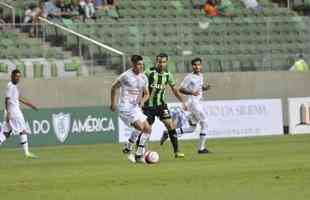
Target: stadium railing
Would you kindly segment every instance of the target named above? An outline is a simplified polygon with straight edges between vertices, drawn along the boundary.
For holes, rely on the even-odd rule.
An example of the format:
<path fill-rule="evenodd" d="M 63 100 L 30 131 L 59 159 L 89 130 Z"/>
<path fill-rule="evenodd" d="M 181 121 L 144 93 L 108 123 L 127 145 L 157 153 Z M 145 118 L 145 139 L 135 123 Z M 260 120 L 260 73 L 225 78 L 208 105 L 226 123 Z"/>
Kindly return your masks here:
<path fill-rule="evenodd" d="M 40 17 L 41 24 L 42 36 L 43 41 L 46 41 L 54 45 L 62 47 L 64 50 L 71 51 L 71 55 L 81 57 L 85 63 L 85 65 L 89 66 L 90 71 L 90 75 L 96 75 L 97 72 L 100 73 L 100 68 L 102 68 L 102 72 L 106 72 L 106 70 L 116 70 L 120 72 L 126 70 L 126 54 L 93 38 L 87 36 L 74 29 L 67 24 L 62 24 L 62 25 Z M 103 63 L 108 62 L 110 63 Z"/>

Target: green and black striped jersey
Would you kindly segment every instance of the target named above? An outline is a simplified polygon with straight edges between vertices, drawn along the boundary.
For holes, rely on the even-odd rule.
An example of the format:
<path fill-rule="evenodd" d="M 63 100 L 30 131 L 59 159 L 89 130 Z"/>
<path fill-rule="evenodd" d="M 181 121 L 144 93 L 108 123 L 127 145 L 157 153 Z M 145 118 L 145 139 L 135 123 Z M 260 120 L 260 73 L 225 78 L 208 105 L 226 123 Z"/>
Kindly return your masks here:
<path fill-rule="evenodd" d="M 148 79 L 149 83 L 149 88 L 150 96 L 148 100 L 145 104 L 146 107 L 153 107 L 162 105 L 166 104 L 165 99 L 165 90 L 167 85 L 173 86 L 177 83 L 176 82 L 172 73 L 170 72 L 165 71 L 161 73 L 160 73 L 154 68 L 150 68 L 152 69 L 147 70 L 144 72 Z"/>

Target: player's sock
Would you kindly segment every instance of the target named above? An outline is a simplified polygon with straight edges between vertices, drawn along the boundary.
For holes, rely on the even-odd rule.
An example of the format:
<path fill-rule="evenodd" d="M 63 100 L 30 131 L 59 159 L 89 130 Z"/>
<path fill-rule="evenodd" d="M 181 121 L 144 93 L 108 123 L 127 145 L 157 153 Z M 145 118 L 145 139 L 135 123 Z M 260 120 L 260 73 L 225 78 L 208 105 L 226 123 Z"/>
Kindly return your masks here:
<path fill-rule="evenodd" d="M 199 142 L 198 146 L 198 150 L 202 150 L 205 149 L 206 135 L 205 133 L 200 133 Z"/>
<path fill-rule="evenodd" d="M 140 156 L 144 155 L 145 148 L 145 144 L 149 138 L 150 136 L 150 134 L 142 133 L 140 136 L 138 147 L 136 153 L 136 155 Z"/>
<path fill-rule="evenodd" d="M 21 134 L 20 137 L 20 143 L 25 154 L 29 154 L 28 141 L 27 134 Z"/>
<path fill-rule="evenodd" d="M 176 128 L 176 132 L 178 136 L 181 136 L 184 132 L 182 128 Z"/>
<path fill-rule="evenodd" d="M 171 129 L 173 130 L 169 130 L 168 133 L 169 137 L 173 147 L 174 152 L 177 153 L 179 151 L 178 146 L 178 141 L 176 129 Z"/>
<path fill-rule="evenodd" d="M 6 139 L 6 137 L 2 131 L 0 131 L 0 146 L 3 144 Z"/>
<path fill-rule="evenodd" d="M 126 147 L 128 150 L 132 150 L 133 146 L 136 142 L 140 134 L 141 133 L 137 131 L 133 131 L 131 134 L 130 139 L 129 137 L 127 144 L 126 142 Z"/>

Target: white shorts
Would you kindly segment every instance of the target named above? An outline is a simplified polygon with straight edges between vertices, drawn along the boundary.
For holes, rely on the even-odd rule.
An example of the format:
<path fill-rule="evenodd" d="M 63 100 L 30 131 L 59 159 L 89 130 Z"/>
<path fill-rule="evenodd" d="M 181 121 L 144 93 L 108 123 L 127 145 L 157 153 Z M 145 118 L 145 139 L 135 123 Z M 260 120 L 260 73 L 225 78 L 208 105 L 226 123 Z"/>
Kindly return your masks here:
<path fill-rule="evenodd" d="M 128 111 L 119 111 L 119 115 L 120 117 L 126 125 L 131 126 L 132 126 L 134 122 L 139 121 L 143 122 L 147 120 L 147 118 L 144 114 L 141 108 L 140 107 L 136 107 Z"/>
<path fill-rule="evenodd" d="M 201 102 L 197 101 L 193 102 L 188 102 L 188 109 L 190 112 L 190 113 L 196 121 L 197 122 L 201 121 L 205 121 L 207 118 L 207 116 L 203 108 L 203 106 Z"/>
<path fill-rule="evenodd" d="M 22 115 L 20 116 L 11 116 L 11 117 L 8 124 L 6 121 L 3 124 L 3 130 L 4 132 L 8 132 L 12 131 L 16 133 L 27 132 L 27 129 L 25 120 L 23 116 Z M 6 116 L 4 116 L 4 121 L 6 118 Z"/>

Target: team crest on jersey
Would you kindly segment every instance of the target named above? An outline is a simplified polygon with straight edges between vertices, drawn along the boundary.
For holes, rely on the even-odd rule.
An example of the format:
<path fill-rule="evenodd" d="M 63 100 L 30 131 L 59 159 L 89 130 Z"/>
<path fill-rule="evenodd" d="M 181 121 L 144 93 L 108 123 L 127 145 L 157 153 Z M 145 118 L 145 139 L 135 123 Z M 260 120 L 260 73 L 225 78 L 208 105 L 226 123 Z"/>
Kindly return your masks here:
<path fill-rule="evenodd" d="M 70 130 L 71 118 L 70 114 L 65 114 L 61 112 L 62 113 L 57 114 L 53 114 L 53 125 L 55 134 L 58 140 L 62 143 L 65 141 L 68 136 Z"/>

